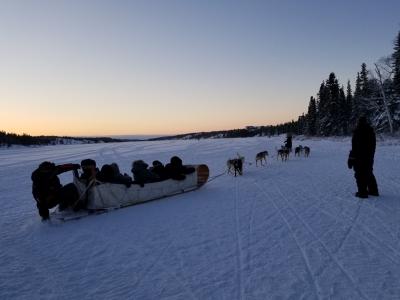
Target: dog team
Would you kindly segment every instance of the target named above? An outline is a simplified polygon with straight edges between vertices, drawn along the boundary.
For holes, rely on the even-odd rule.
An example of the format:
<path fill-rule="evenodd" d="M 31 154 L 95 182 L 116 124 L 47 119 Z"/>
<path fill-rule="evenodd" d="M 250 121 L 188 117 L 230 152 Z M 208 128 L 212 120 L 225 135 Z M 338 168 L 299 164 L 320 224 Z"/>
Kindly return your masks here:
<path fill-rule="evenodd" d="M 236 178 L 237 174 L 242 175 L 243 173 L 243 166 L 245 162 L 245 158 L 238 153 L 237 154 L 237 158 L 227 159 L 227 174 L 233 173 Z M 287 161 L 292 150 L 291 148 L 287 147 L 287 143 L 279 149 L 275 149 L 277 150 L 277 161 L 279 158 L 283 161 Z M 255 159 L 256 167 L 258 167 L 259 162 L 262 167 L 267 163 L 267 158 L 269 155 L 268 151 L 263 151 L 256 154 Z M 294 149 L 295 156 L 299 156 L 299 158 L 302 154 L 306 157 L 309 157 L 310 153 L 310 147 L 306 146 L 299 145 Z M 291 146 L 291 142 L 290 145 Z"/>

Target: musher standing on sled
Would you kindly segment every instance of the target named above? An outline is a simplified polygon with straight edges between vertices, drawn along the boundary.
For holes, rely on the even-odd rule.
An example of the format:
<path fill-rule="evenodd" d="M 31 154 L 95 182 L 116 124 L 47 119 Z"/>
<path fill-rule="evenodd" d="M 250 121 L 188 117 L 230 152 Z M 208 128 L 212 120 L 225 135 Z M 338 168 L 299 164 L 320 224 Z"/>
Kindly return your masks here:
<path fill-rule="evenodd" d="M 56 165 L 50 162 L 42 162 L 39 166 L 31 175 L 32 182 L 32 193 L 37 205 L 39 213 L 43 220 L 49 219 L 49 210 L 59 204 L 59 209 L 62 210 L 76 203 L 79 198 L 78 192 L 74 184 L 70 183 L 64 186 L 60 182 L 58 175 L 65 172 L 80 169 L 80 164 L 70 164 Z"/>
<path fill-rule="evenodd" d="M 289 149 L 290 152 L 292 152 L 292 136 L 291 134 L 287 134 L 287 137 L 284 143 L 286 148 Z"/>

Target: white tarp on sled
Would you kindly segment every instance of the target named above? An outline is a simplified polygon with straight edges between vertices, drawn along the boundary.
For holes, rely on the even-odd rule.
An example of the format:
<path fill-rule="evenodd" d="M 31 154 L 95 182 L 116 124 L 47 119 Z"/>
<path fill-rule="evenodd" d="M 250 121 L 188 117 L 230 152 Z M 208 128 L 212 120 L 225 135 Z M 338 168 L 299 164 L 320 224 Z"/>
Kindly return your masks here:
<path fill-rule="evenodd" d="M 123 184 L 103 183 L 96 183 L 88 187 L 75 176 L 74 177 L 74 183 L 77 187 L 82 198 L 87 196 L 87 209 L 92 210 L 114 208 L 118 208 L 152 200 L 170 196 L 192 190 L 196 189 L 205 183 L 208 178 L 208 167 L 204 164 L 195 166 L 195 172 L 188 174 L 184 180 L 174 180 L 170 179 L 159 182 L 149 183 L 145 184 L 142 188 L 139 184 L 132 184 L 129 188 Z"/>

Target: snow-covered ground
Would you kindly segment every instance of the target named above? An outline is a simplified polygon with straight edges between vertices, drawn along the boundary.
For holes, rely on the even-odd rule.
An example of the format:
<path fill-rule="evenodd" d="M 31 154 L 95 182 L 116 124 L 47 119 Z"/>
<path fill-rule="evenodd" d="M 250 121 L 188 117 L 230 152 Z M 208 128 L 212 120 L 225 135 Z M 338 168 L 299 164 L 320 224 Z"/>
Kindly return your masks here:
<path fill-rule="evenodd" d="M 52 146 L 35 148 L 17 148 L 0 151 L 0 299 L 400 299 L 400 144 L 383 144 L 377 148 L 375 170 L 381 196 L 358 201 L 353 195 L 356 189 L 352 171 L 347 169 L 346 162 L 349 149 L 349 140 L 294 140 L 294 145 L 300 144 L 311 146 L 311 157 L 291 158 L 287 163 L 275 160 L 275 149 L 284 139 L 280 137 L 189 141 L 174 141 Z M 130 163 L 136 159 L 167 161 L 173 155 L 180 155 L 185 163 L 207 163 L 213 177 L 225 171 L 227 158 L 235 156 L 237 152 L 246 157 L 244 176 L 235 178 L 227 175 L 221 176 L 194 192 L 65 223 L 41 223 L 31 193 L 30 173 L 44 160 L 79 163 L 83 158 L 94 158 L 100 165 L 117 161 L 123 172 L 130 173 Z M 255 167 L 254 155 L 263 149 L 271 152 L 267 167 Z M 61 177 L 64 184 L 72 180 L 72 174 L 66 174 Z"/>

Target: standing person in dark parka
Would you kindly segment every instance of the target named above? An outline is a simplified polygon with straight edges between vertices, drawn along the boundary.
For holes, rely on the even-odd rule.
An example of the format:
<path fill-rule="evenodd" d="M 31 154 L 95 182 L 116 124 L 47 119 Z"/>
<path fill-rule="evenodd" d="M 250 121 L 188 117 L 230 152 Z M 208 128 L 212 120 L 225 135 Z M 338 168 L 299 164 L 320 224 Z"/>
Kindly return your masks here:
<path fill-rule="evenodd" d="M 368 195 L 379 196 L 377 184 L 373 171 L 374 157 L 376 146 L 376 137 L 373 128 L 368 123 L 366 117 L 360 117 L 358 124 L 353 134 L 352 141 L 352 149 L 349 154 L 348 165 L 349 169 L 354 168 L 356 181 L 358 189 L 355 197 L 364 198 L 368 198 Z"/>
<path fill-rule="evenodd" d="M 288 149 L 289 149 L 290 152 L 292 152 L 292 136 L 291 134 L 287 134 L 287 137 L 284 143 L 285 143 L 285 147 Z"/>

